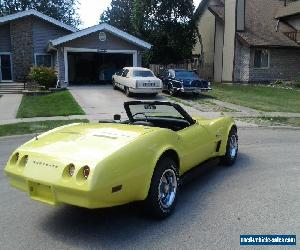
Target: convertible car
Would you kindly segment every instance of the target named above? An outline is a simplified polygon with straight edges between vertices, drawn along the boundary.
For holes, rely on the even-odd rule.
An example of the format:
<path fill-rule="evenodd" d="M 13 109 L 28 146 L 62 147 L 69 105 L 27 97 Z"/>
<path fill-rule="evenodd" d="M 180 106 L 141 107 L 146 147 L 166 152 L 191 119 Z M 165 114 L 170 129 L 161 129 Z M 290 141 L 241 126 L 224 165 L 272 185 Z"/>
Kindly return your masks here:
<path fill-rule="evenodd" d="M 162 218 L 168 216 L 175 208 L 180 180 L 183 175 L 195 167 L 211 158 L 220 157 L 222 162 L 226 165 L 232 165 L 236 161 L 238 150 L 238 141 L 237 128 L 232 118 L 226 117 L 215 119 L 207 119 L 199 117 L 192 118 L 180 105 L 167 102 L 145 102 L 136 101 L 124 103 L 124 106 L 129 120 L 121 122 L 119 115 L 115 115 L 115 120 L 110 122 L 99 122 L 99 124 L 73 124 L 57 128 L 36 137 L 26 143 L 13 152 L 5 168 L 5 173 L 12 186 L 28 193 L 32 199 L 52 205 L 68 204 L 91 209 L 115 206 L 136 201 L 143 201 L 148 211 L 154 215 Z"/>

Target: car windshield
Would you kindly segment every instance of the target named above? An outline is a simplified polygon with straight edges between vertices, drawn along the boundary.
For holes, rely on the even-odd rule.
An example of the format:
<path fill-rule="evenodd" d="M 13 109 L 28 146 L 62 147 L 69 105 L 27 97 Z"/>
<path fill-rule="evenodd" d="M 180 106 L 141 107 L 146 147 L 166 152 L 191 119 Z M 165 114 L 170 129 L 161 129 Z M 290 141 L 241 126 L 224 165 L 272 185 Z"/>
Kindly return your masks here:
<path fill-rule="evenodd" d="M 173 106 L 165 104 L 131 104 L 133 105 L 129 105 L 130 112 L 134 120 L 139 120 L 147 118 L 169 118 L 184 119 L 184 118 Z"/>
<path fill-rule="evenodd" d="M 133 72 L 133 77 L 152 77 L 154 76 L 152 72 L 147 70 L 136 70 L 134 71 Z"/>
<path fill-rule="evenodd" d="M 180 78 L 184 79 L 185 78 L 189 79 L 192 78 L 196 78 L 198 77 L 196 73 L 191 71 L 177 71 L 175 72 L 176 78 Z"/>

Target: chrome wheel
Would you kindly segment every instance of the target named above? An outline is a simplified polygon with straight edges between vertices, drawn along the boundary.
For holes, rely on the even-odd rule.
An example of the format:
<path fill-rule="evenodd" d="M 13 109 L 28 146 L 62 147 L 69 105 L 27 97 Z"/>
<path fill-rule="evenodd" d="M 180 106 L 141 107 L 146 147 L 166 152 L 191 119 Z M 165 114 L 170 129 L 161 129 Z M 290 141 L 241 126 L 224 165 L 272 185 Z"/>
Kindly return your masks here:
<path fill-rule="evenodd" d="M 160 179 L 158 190 L 158 198 L 161 206 L 166 209 L 172 206 L 173 203 L 176 197 L 177 187 L 177 179 L 175 171 L 172 169 L 167 169 L 162 175 Z"/>
<path fill-rule="evenodd" d="M 238 149 L 238 139 L 236 134 L 232 134 L 230 138 L 229 145 L 229 152 L 230 156 L 232 159 L 236 157 Z"/>

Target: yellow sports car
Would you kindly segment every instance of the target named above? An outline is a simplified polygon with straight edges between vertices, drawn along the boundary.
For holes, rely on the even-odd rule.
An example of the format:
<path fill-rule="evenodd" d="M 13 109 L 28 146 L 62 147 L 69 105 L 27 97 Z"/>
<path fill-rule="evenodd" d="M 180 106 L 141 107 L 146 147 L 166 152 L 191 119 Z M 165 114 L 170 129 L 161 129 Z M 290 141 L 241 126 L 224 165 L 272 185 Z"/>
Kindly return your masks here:
<path fill-rule="evenodd" d="M 32 199 L 53 205 L 62 204 L 68 204 L 92 209 L 115 206 L 136 201 L 144 201 L 149 212 L 158 217 L 164 217 L 170 214 L 175 208 L 180 178 L 190 170 L 211 158 L 220 157 L 224 164 L 231 165 L 235 162 L 238 151 L 238 141 L 237 128 L 232 118 L 226 117 L 215 119 L 207 119 L 200 117 L 191 117 L 180 105 L 167 102 L 126 102 L 124 106 L 129 120 L 122 122 L 117 114 L 114 121 L 95 124 L 73 124 L 57 128 L 41 135 L 37 136 L 20 147 L 12 154 L 5 168 L 5 172 L 12 186 L 28 193 Z"/>

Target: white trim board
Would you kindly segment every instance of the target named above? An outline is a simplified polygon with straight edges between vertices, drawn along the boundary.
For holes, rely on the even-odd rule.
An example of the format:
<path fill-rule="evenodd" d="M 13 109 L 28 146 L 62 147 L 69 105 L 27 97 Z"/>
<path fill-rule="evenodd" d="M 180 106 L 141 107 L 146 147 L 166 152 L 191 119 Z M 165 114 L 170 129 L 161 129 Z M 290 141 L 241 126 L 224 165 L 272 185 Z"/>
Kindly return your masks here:
<path fill-rule="evenodd" d="M 149 50 L 152 46 L 152 45 L 140 39 L 125 32 L 110 25 L 106 23 L 101 23 L 103 24 L 96 25 L 86 29 L 82 30 L 76 32 L 50 41 L 50 45 L 55 46 L 59 45 L 66 42 L 85 36 L 98 31 L 106 31 L 127 41 L 144 48 Z"/>
<path fill-rule="evenodd" d="M 68 73 L 68 52 L 77 52 L 86 53 L 90 52 L 95 53 L 100 53 L 102 52 L 97 49 L 81 48 L 78 48 L 64 47 L 64 64 L 65 74 L 64 81 L 67 86 L 69 82 Z M 112 53 L 119 54 L 132 54 L 133 60 L 133 67 L 137 67 L 138 61 L 138 51 L 136 50 L 105 50 L 105 54 L 114 54 Z"/>
<path fill-rule="evenodd" d="M 26 10 L 28 11 L 24 11 L 13 14 L 0 17 L 0 24 L 24 17 L 30 16 L 32 15 L 51 23 L 55 25 L 70 31 L 73 32 L 79 31 L 77 29 L 73 27 L 63 23 L 53 18 L 39 12 L 35 10 Z"/>

